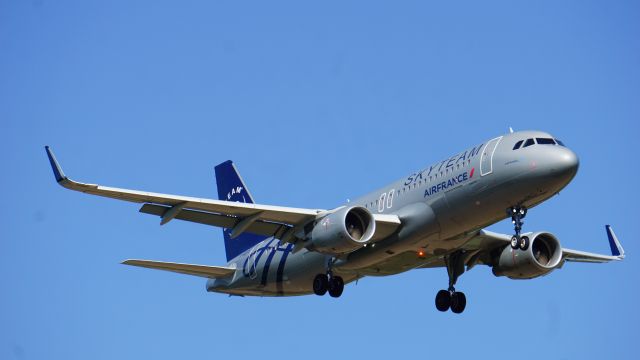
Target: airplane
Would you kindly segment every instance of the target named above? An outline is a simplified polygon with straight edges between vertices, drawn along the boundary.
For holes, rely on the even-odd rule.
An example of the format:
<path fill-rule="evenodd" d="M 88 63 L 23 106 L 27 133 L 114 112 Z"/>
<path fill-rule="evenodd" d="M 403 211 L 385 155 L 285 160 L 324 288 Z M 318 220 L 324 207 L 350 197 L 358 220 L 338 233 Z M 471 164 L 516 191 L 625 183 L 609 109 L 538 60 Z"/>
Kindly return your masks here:
<path fill-rule="evenodd" d="M 495 276 L 505 276 L 512 279 L 531 279 L 546 275 L 570 262 L 602 263 L 625 258 L 625 252 L 610 225 L 605 226 L 611 251 L 611 256 L 563 248 L 555 234 L 546 231 L 522 232 L 523 221 L 529 210 L 559 193 L 577 174 L 579 160 L 576 154 L 555 137 L 543 131 L 512 131 L 468 148 L 355 200 L 332 209 L 309 209 L 256 204 L 232 160 L 215 166 L 218 200 L 138 191 L 77 182 L 67 178 L 49 146 L 45 147 L 56 181 L 66 189 L 142 204 L 139 212 L 160 217 L 160 224 L 164 225 L 174 219 L 198 223 L 222 228 L 227 261 L 224 267 L 133 259 L 125 260 L 123 264 L 191 275 L 207 278 L 206 291 L 239 296 L 288 296 L 314 294 L 341 297 L 345 285 L 367 276 L 387 276 L 422 268 L 447 268 L 448 288 L 438 291 L 435 300 L 436 310 L 461 314 L 466 307 L 466 295 L 455 288 L 458 278 L 477 265 L 490 266 Z M 483 229 L 509 217 L 514 225 L 514 234 L 500 234 Z"/>

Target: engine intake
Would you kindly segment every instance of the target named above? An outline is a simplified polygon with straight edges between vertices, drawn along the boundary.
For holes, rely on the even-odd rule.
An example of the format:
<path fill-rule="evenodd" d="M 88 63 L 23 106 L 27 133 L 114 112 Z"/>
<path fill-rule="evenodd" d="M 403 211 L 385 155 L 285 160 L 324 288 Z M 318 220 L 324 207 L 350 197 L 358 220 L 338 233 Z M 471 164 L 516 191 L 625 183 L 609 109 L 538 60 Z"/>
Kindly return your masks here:
<path fill-rule="evenodd" d="M 544 232 L 539 232 L 526 235 L 530 237 L 530 246 L 526 251 L 514 250 L 509 246 L 504 248 L 498 257 L 494 258 L 493 273 L 496 276 L 506 276 L 512 279 L 530 279 L 548 274 L 560 265 L 562 260 L 562 249 L 559 241 L 553 234 Z"/>
<path fill-rule="evenodd" d="M 352 207 L 343 208 L 324 217 L 315 224 L 310 234 L 310 242 L 307 248 L 319 252 L 334 255 L 338 255 L 351 252 L 362 247 L 372 238 L 375 231 L 375 220 L 373 216 L 367 209 L 357 206 Z"/>

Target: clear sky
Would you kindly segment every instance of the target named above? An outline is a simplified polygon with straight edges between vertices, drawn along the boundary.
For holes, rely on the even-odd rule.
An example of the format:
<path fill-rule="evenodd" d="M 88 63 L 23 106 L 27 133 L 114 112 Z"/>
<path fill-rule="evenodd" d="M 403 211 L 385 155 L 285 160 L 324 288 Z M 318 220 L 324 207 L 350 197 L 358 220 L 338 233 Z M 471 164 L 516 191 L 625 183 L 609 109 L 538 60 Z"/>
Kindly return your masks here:
<path fill-rule="evenodd" d="M 516 353 L 520 359 L 637 358 L 638 290 L 638 144 L 640 111 L 640 4 L 633 1 L 460 1 L 450 2 L 326 1 L 312 4 L 298 1 L 0 1 L 0 157 L 2 161 L 0 239 L 0 359 L 265 358 L 443 358 L 509 358 Z M 288 298 L 240 298 L 204 292 L 205 279 L 119 265 L 123 259 L 138 258 L 217 265 L 225 264 L 222 234 L 218 228 L 177 221 L 160 228 L 158 218 L 138 213 L 138 205 L 66 191 L 55 184 L 43 147 L 51 144 L 68 175 L 81 181 L 174 194 L 216 198 L 213 165 L 233 158 L 259 203 L 329 209 L 480 142 L 508 131 L 508 127 L 549 131 L 578 153 L 582 165 L 576 178 L 561 194 L 528 213 L 524 230 L 552 230 L 566 247 L 609 253 L 603 224 L 612 223 L 628 254 L 624 262 L 601 265 L 569 264 L 549 276 L 525 282 L 493 277 L 488 267 L 477 267 L 462 276 L 457 287 L 467 294 L 468 307 L 462 316 L 435 311 L 434 295 L 448 284 L 444 269 L 418 270 L 387 278 L 367 278 L 348 286 L 340 299 L 312 296 Z M 504 220 L 490 229 L 510 234 L 512 225 Z"/>

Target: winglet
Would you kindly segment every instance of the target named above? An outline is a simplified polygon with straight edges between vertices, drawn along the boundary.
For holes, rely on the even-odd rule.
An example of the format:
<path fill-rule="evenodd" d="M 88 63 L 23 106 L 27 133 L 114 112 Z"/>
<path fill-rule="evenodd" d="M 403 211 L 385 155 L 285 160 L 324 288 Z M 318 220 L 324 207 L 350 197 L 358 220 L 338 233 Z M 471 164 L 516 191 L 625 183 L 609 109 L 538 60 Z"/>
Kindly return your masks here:
<path fill-rule="evenodd" d="M 623 248 L 620 243 L 617 237 L 613 231 L 610 225 L 605 226 L 608 237 L 611 250 L 612 256 L 615 256 L 621 259 L 625 257 L 625 253 Z"/>
<path fill-rule="evenodd" d="M 62 169 L 56 159 L 55 156 L 49 146 L 45 146 L 45 149 L 55 177 L 57 182 L 59 183 L 67 179 Z"/>

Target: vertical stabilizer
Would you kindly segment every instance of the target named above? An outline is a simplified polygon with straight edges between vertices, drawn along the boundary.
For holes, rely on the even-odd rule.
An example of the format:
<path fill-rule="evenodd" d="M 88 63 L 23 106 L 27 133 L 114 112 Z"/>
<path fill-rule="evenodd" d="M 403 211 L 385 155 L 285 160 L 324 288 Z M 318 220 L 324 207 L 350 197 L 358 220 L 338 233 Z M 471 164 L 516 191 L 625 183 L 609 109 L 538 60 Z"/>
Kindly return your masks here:
<path fill-rule="evenodd" d="M 232 161 L 228 160 L 220 164 L 215 167 L 215 173 L 219 200 L 248 203 L 254 203 L 253 198 Z M 223 232 L 227 261 L 229 261 L 267 237 L 246 232 L 234 238 L 231 238 L 231 229 L 224 228 Z"/>

